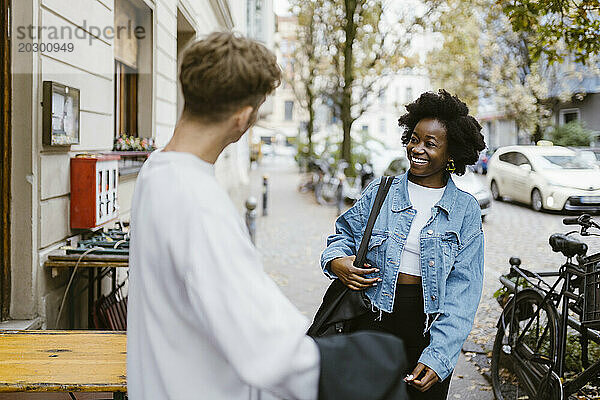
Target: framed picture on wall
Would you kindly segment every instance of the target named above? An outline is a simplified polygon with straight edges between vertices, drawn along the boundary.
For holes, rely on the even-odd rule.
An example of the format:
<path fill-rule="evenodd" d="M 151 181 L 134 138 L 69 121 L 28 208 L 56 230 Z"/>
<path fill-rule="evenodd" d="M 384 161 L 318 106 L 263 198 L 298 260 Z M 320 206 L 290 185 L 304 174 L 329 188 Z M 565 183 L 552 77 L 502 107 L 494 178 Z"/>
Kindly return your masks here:
<path fill-rule="evenodd" d="M 43 81 L 43 144 L 51 146 L 69 146 L 75 144 L 79 144 L 80 134 L 79 124 L 80 118 L 80 94 L 79 89 L 67 86 L 51 81 Z"/>

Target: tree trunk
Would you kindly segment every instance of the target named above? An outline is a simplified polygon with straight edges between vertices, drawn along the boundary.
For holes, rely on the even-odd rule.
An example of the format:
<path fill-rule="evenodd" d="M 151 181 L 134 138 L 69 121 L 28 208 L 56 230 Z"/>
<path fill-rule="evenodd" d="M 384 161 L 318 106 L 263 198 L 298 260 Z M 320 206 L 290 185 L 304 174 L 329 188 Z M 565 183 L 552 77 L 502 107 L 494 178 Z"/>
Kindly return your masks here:
<path fill-rule="evenodd" d="M 307 91 L 307 105 L 309 117 L 306 128 L 307 130 L 308 148 L 308 152 L 311 157 L 313 154 L 313 148 L 312 137 L 314 132 L 315 114 L 313 107 L 314 103 L 314 96 L 312 92 L 309 88 Z"/>
<path fill-rule="evenodd" d="M 307 106 L 309 114 L 309 119 L 307 125 L 307 130 L 308 148 L 309 156 L 313 156 L 313 148 L 312 137 L 314 132 L 315 116 L 314 107 L 315 97 L 315 93 L 313 90 L 313 86 L 315 79 L 315 70 L 310 60 L 309 62 L 309 67 L 308 80 L 305 84 L 305 89 L 307 100 Z M 310 9 L 310 23 L 308 24 L 307 43 L 306 43 L 309 55 L 314 56 L 315 50 L 315 8 L 314 4 Z"/>
<path fill-rule="evenodd" d="M 543 139 L 543 132 L 541 127 L 540 124 L 536 124 L 534 133 L 532 134 L 531 138 L 533 142 L 533 144 L 537 144 L 538 141 Z"/>
<path fill-rule="evenodd" d="M 344 81 L 340 114 L 340 119 L 342 120 L 343 138 L 341 152 L 341 158 L 345 160 L 351 165 L 353 165 L 352 161 L 351 140 L 351 129 L 353 121 L 351 113 L 352 97 L 352 87 L 354 79 L 353 50 L 353 46 L 356 36 L 356 31 L 357 27 L 354 18 L 357 5 L 357 0 L 345 0 L 345 24 L 344 29 L 345 33 L 344 58 L 344 65 L 343 69 Z"/>

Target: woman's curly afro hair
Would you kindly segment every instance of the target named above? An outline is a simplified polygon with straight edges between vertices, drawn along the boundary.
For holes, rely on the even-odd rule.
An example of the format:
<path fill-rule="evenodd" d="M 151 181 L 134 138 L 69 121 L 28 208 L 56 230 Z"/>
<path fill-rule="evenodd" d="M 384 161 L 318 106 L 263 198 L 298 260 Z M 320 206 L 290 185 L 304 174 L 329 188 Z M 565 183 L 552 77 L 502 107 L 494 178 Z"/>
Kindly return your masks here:
<path fill-rule="evenodd" d="M 441 122 L 445 128 L 447 135 L 448 149 L 450 156 L 454 161 L 456 175 L 463 175 L 467 165 L 472 165 L 476 163 L 480 152 L 486 147 L 480 125 L 474 117 L 468 115 L 469 110 L 466 104 L 456 97 L 441 88 L 438 93 L 428 92 L 424 93 L 415 101 L 405 106 L 408 112 L 399 118 L 399 126 L 405 128 L 401 138 L 404 145 L 408 144 L 414 129 L 418 122 L 425 118 L 434 118 Z"/>

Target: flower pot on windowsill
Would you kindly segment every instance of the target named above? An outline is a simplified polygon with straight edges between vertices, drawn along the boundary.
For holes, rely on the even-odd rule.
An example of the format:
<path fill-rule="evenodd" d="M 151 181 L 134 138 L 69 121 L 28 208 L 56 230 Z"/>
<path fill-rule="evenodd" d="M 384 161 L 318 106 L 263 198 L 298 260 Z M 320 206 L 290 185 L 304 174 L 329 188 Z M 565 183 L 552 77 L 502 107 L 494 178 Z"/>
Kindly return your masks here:
<path fill-rule="evenodd" d="M 140 152 L 150 152 L 155 151 L 156 147 L 152 138 L 142 138 L 125 135 L 122 135 L 115 139 L 113 149 L 114 151 L 123 152 L 129 151 Z"/>
<path fill-rule="evenodd" d="M 152 138 L 139 138 L 126 135 L 122 135 L 115 140 L 112 154 L 121 156 L 119 163 L 119 175 L 120 177 L 137 175 L 143 164 L 150 154 L 156 147 Z"/>

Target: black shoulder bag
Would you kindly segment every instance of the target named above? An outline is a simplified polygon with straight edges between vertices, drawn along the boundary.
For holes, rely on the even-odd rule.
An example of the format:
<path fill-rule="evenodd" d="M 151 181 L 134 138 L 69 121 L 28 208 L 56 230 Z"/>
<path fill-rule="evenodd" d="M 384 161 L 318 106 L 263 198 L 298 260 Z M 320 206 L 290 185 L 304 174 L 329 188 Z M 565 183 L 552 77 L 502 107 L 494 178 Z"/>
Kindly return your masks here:
<path fill-rule="evenodd" d="M 306 334 L 313 337 L 320 337 L 334 334 L 351 333 L 356 319 L 372 311 L 370 303 L 363 290 L 357 291 L 349 289 L 339 279 L 335 279 L 328 288 L 325 294 L 321 305 L 316 314 L 312 324 Z M 394 177 L 383 177 L 373 204 L 354 264 L 358 268 L 364 268 L 368 246 L 375 221 L 391 185 Z"/>

